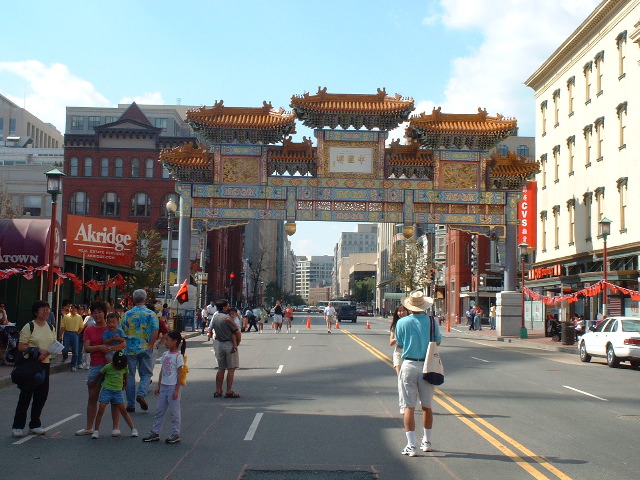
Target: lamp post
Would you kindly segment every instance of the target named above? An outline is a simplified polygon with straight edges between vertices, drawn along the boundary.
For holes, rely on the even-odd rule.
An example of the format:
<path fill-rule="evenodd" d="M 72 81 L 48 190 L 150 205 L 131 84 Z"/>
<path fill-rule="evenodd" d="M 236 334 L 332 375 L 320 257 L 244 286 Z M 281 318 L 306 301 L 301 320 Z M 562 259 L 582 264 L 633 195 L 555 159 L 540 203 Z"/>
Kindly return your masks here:
<path fill-rule="evenodd" d="M 45 173 L 47 180 L 47 192 L 51 195 L 52 201 L 51 222 L 49 234 L 49 257 L 47 281 L 47 300 L 50 306 L 53 307 L 53 270 L 55 266 L 55 241 L 56 237 L 57 195 L 62 192 L 62 178 L 66 175 L 56 168 L 55 168 Z"/>
<path fill-rule="evenodd" d="M 524 290 L 525 286 L 525 263 L 528 253 L 528 249 L 529 247 L 527 243 L 520 243 L 518 247 L 521 259 L 522 281 L 521 287 L 522 295 L 522 304 L 521 321 L 520 338 L 523 339 L 528 338 L 527 329 L 525 325 L 525 294 Z"/>
<path fill-rule="evenodd" d="M 172 224 L 173 216 L 177 210 L 177 205 L 173 199 L 174 198 L 170 198 L 165 207 L 166 207 L 168 224 L 167 229 L 168 240 L 167 249 L 167 256 L 165 274 L 165 296 L 164 294 L 165 303 L 168 303 L 169 295 L 169 283 L 170 272 L 172 253 Z"/>
<path fill-rule="evenodd" d="M 603 319 L 606 318 L 607 312 L 607 284 L 606 286 L 607 278 L 607 238 L 610 233 L 610 224 L 613 222 L 605 217 L 604 217 L 598 222 L 599 228 L 599 234 L 603 239 L 603 279 L 605 283 L 603 290 Z"/>
<path fill-rule="evenodd" d="M 235 273 L 230 273 L 229 278 L 230 276 L 230 305 L 233 306 L 233 289 L 234 285 Z"/>
<path fill-rule="evenodd" d="M 264 283 L 262 280 L 260 283 L 260 305 L 263 305 L 264 301 Z"/>

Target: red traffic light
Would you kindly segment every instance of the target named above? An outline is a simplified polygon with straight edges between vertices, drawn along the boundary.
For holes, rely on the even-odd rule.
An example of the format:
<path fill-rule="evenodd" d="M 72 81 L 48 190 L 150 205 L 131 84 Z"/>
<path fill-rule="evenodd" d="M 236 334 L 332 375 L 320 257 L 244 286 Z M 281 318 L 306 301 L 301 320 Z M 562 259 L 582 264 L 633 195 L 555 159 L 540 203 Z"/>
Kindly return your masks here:
<path fill-rule="evenodd" d="M 234 273 L 230 273 L 230 277 L 231 279 L 235 278 L 235 274 Z"/>

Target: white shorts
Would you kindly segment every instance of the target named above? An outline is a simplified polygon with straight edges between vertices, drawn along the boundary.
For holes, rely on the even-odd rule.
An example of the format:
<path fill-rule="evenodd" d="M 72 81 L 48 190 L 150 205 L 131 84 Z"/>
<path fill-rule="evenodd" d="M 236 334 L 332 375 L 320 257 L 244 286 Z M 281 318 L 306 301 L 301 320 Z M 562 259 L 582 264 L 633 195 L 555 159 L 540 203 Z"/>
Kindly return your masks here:
<path fill-rule="evenodd" d="M 393 365 L 394 367 L 401 366 L 403 361 L 401 357 L 402 353 L 402 349 L 395 348 L 393 352 Z"/>
<path fill-rule="evenodd" d="M 402 363 L 398 383 L 403 404 L 407 407 L 412 408 L 416 408 L 418 396 L 424 408 L 432 408 L 432 400 L 435 390 L 435 386 L 422 379 L 423 368 L 424 366 L 424 361 L 413 361 L 405 359 Z"/>

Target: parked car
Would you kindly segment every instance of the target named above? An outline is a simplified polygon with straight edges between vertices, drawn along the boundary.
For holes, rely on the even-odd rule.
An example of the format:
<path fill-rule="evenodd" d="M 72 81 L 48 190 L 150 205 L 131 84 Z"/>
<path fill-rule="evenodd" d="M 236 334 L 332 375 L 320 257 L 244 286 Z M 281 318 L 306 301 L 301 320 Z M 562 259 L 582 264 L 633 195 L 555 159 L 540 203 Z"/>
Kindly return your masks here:
<path fill-rule="evenodd" d="M 579 346 L 580 360 L 588 363 L 592 357 L 606 357 L 608 367 L 615 368 L 623 361 L 629 361 L 634 369 L 640 368 L 640 318 L 632 317 L 610 317 L 583 335 L 580 340 Z"/>
<path fill-rule="evenodd" d="M 337 311 L 337 319 L 339 322 L 350 321 L 355 324 L 357 320 L 357 310 L 355 305 L 341 305 Z"/>
<path fill-rule="evenodd" d="M 357 316 L 370 316 L 371 314 L 366 310 L 362 308 L 357 308 L 356 312 Z"/>

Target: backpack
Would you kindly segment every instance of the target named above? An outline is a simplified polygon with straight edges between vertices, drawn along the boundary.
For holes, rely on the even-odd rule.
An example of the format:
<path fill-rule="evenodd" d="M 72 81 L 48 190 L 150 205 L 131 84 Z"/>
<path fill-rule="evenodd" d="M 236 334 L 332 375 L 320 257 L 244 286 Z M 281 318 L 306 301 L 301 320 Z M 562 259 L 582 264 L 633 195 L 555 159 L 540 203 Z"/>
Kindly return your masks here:
<path fill-rule="evenodd" d="M 34 330 L 34 322 L 32 321 L 29 322 L 30 333 L 33 334 Z M 53 326 L 49 323 L 47 321 L 47 324 L 52 332 L 54 331 L 54 330 Z"/>
<path fill-rule="evenodd" d="M 42 364 L 39 360 L 39 348 L 35 347 L 28 347 L 26 351 L 18 353 L 16 360 L 16 365 L 11 374 L 12 382 L 16 384 L 21 390 L 33 390 L 39 386 L 45 381 L 46 373 Z"/>

